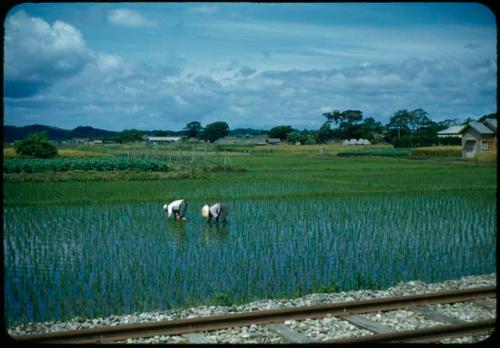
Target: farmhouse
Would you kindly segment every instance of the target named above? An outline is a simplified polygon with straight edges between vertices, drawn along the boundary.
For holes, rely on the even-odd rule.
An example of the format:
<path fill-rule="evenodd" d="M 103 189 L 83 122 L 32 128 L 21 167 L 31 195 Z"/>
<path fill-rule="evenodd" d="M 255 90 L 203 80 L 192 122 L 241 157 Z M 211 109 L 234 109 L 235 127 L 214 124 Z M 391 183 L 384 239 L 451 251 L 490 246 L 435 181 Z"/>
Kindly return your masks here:
<path fill-rule="evenodd" d="M 449 128 L 437 132 L 437 136 L 440 138 L 461 138 L 462 136 L 460 132 L 467 126 L 465 125 L 455 125 L 448 127 Z"/>
<path fill-rule="evenodd" d="M 267 144 L 272 145 L 277 145 L 281 144 L 281 139 L 279 138 L 267 138 L 266 141 Z"/>
<path fill-rule="evenodd" d="M 483 123 L 475 122 L 469 122 L 460 132 L 462 139 L 462 158 L 474 158 L 479 153 L 483 151 L 492 151 L 496 149 L 497 139 L 497 119 L 486 119 Z"/>
<path fill-rule="evenodd" d="M 227 136 L 216 140 L 214 143 L 219 144 L 229 144 L 250 145 L 266 145 L 267 143 L 267 136 L 263 135 L 265 136 L 245 136 L 244 138 L 240 137 L 232 136 Z"/>
<path fill-rule="evenodd" d="M 166 143 L 170 143 L 179 141 L 181 138 L 182 137 L 168 136 L 147 136 L 146 138 L 147 142 L 153 144 Z"/>

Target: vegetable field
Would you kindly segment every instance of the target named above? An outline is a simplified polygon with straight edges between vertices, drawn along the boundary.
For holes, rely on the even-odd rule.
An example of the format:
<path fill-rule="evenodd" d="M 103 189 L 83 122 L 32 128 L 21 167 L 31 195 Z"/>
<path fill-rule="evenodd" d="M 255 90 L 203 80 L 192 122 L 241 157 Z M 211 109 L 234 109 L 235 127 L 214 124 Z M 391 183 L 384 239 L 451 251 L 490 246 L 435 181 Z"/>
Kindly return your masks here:
<path fill-rule="evenodd" d="M 4 279 L 5 315 L 8 324 L 31 321 L 62 320 L 77 316 L 93 317 L 207 304 L 232 304 L 263 298 L 293 297 L 313 292 L 387 287 L 407 280 L 439 281 L 469 275 L 496 272 L 496 169 L 494 165 L 476 163 L 434 162 L 393 158 L 306 158 L 287 155 L 233 156 L 231 162 L 249 169 L 245 172 L 215 173 L 207 178 L 147 181 L 73 182 L 51 182 L 37 183 L 5 181 L 4 186 Z M 227 224 L 207 224 L 200 216 L 201 205 L 221 200 L 231 209 Z M 188 199 L 188 222 L 167 221 L 162 209 L 163 203 L 181 197 Z"/>

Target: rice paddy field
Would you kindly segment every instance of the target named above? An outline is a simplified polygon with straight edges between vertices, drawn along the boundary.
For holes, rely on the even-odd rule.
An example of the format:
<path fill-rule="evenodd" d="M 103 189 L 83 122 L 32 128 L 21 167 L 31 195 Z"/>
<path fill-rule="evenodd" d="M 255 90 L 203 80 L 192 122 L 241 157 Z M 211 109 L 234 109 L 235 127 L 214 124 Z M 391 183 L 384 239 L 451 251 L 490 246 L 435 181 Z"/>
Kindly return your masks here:
<path fill-rule="evenodd" d="M 496 271 L 496 214 L 496 164 L 447 160 L 413 160 L 399 157 L 357 156 L 351 157 L 319 156 L 314 148 L 311 153 L 286 151 L 271 153 L 231 153 L 231 163 L 248 169 L 241 172 L 217 172 L 198 178 L 145 180 L 81 181 L 77 180 L 33 182 L 4 179 L 3 216 L 4 280 L 5 317 L 8 325 L 31 321 L 63 320 L 78 316 L 87 318 L 206 304 L 237 304 L 261 298 L 294 297 L 317 291 L 338 291 L 365 288 L 385 288 L 399 282 L 418 279 L 431 282 Z M 199 212 L 203 204 L 224 202 L 231 209 L 227 223 L 206 223 Z M 161 205 L 177 198 L 188 199 L 188 220 L 183 222 L 167 221 Z"/>

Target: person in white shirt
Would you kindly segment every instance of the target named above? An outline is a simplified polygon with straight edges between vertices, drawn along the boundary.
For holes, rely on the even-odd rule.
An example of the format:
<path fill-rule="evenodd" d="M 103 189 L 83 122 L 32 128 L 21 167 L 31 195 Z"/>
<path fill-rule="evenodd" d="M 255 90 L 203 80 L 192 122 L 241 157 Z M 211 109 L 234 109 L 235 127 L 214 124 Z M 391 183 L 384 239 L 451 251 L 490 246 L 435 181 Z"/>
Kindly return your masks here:
<path fill-rule="evenodd" d="M 215 204 L 209 207 L 208 205 L 203 206 L 202 211 L 201 209 L 202 215 L 203 217 L 209 221 L 213 218 L 217 222 L 222 219 L 225 221 L 228 214 L 228 208 L 223 204 L 219 203 L 215 203 Z"/>
<path fill-rule="evenodd" d="M 175 200 L 169 204 L 165 204 L 163 207 L 164 211 L 166 211 L 169 219 L 173 217 L 177 220 L 186 220 L 185 214 L 187 207 L 187 201 L 182 199 L 178 200 Z"/>

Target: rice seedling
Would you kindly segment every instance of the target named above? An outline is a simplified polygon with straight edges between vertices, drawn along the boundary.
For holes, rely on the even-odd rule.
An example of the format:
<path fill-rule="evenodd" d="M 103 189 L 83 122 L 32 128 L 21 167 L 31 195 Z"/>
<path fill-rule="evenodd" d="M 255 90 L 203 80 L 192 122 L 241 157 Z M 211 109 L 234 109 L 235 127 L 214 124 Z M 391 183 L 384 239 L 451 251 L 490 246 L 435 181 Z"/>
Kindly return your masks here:
<path fill-rule="evenodd" d="M 405 280 L 439 281 L 468 275 L 494 272 L 496 264 L 496 167 L 488 163 L 423 161 L 380 157 L 347 158 L 339 157 L 312 157 L 233 155 L 231 163 L 248 168 L 246 172 L 226 172 L 221 178 L 217 172 L 207 178 L 136 181 L 125 179 L 111 181 L 17 182 L 4 179 L 4 220 L 3 224 L 5 317 L 8 326 L 20 322 L 70 319 L 75 316 L 89 317 L 173 308 L 202 304 L 235 304 L 261 298 L 293 297 L 316 291 L 329 291 L 386 287 Z M 204 203 L 222 201 L 231 208 L 227 224 L 207 224 L 199 215 L 199 209 Z M 182 223 L 166 220 L 161 207 L 166 201 L 182 197 L 189 200 L 188 221 Z"/>
<path fill-rule="evenodd" d="M 193 217 L 185 223 L 167 221 L 157 204 L 146 203 L 93 206 L 12 207 L 6 209 L 4 242 L 7 315 L 10 322 L 63 319 L 78 315 L 85 317 L 162 309 L 206 303 L 223 304 L 236 303 L 264 297 L 286 297 L 329 288 L 344 290 L 390 286 L 402 280 L 418 279 L 433 281 L 495 271 L 496 211 L 495 201 L 486 195 L 445 194 L 415 195 L 404 197 L 397 195 L 384 195 L 333 198 L 269 200 L 241 200 L 230 203 L 232 218 L 227 224 L 211 225 Z"/>

